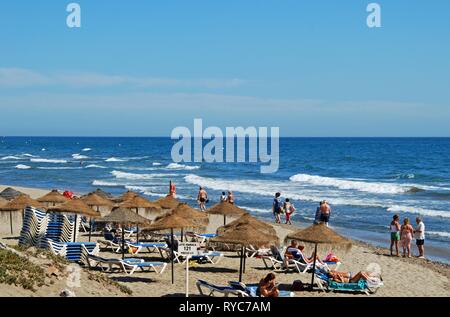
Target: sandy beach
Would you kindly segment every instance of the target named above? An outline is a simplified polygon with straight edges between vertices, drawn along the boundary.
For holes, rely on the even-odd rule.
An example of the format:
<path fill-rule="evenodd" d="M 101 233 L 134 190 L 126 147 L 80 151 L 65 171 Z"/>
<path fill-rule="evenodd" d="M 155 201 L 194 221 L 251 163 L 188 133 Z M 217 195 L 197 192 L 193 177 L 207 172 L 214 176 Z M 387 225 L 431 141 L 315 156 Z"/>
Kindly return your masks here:
<path fill-rule="evenodd" d="M 381 269 L 384 284 L 374 296 L 390 297 L 395 296 L 405 296 L 409 297 L 424 296 L 450 296 L 450 265 L 414 258 L 389 257 L 388 250 L 363 243 L 354 241 L 352 249 L 347 253 L 335 253 L 343 261 L 339 271 L 359 272 L 364 270 L 370 265 L 377 264 Z M 143 272 L 137 272 L 130 276 L 118 273 L 108 273 L 88 272 L 86 268 L 81 268 L 80 287 L 74 287 L 70 289 L 78 296 L 184 296 L 185 286 L 185 266 L 181 264 L 175 264 L 175 283 L 171 284 L 170 265 L 163 274 Z M 199 278 L 218 285 L 227 285 L 228 281 L 238 280 L 239 270 L 239 258 L 235 252 L 225 252 L 223 259 L 217 264 L 196 264 L 191 267 L 189 284 L 191 296 L 200 296 L 196 286 L 196 282 Z M 39 288 L 34 292 L 17 286 L 0 284 L 0 296 L 59 296 L 60 292 L 67 287 L 68 274 L 62 267 L 58 276 L 49 277 L 54 282 Z M 261 259 L 248 258 L 243 281 L 247 283 L 256 283 L 271 270 L 265 268 Z M 300 280 L 305 283 L 310 283 L 311 275 L 289 272 L 274 271 L 281 289 L 289 289 L 294 280 Z M 310 296 L 368 296 L 364 294 L 334 293 L 301 291 L 295 293 L 295 297 Z M 273 225 L 281 241 L 290 232 L 297 227 L 285 225 Z M 210 216 L 210 223 L 206 232 L 213 232 L 223 224 L 223 216 Z M 14 187 L 28 194 L 34 199 L 48 192 L 48 190 Z M 17 245 L 17 235 L 10 236 L 3 234 L 0 241 L 10 247 Z M 138 257 L 156 261 L 162 260 L 157 253 L 140 253 Z M 28 254 L 27 257 L 32 261 L 43 265 L 49 260 Z M 114 284 L 92 277 L 98 274 L 107 275 Z M 117 253 L 101 251 L 101 255 L 107 257 L 120 257 Z M 116 282 L 131 290 L 132 294 L 125 293 L 118 288 Z M 87 241 L 87 234 L 82 232 L 80 240 Z M 94 241 L 103 237 L 93 236 Z M 306 250 L 306 254 L 310 254 L 312 250 Z M 0 186 L 1 192 L 6 186 Z"/>

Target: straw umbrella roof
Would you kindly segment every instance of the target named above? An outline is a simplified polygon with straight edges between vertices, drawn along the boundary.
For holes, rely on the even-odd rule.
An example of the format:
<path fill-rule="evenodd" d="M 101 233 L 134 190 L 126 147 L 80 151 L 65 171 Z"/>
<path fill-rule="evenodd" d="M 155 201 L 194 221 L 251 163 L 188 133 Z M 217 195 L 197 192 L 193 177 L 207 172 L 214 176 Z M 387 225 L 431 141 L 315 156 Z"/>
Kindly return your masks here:
<path fill-rule="evenodd" d="M 0 197 L 0 207 L 1 207 L 8 203 L 9 202 L 5 199 Z"/>
<path fill-rule="evenodd" d="M 43 196 L 37 199 L 37 201 L 45 203 L 63 203 L 67 201 L 69 199 L 60 193 L 55 189 Z"/>
<path fill-rule="evenodd" d="M 85 203 L 90 206 L 112 206 L 113 204 L 113 202 L 108 199 L 103 197 L 99 195 L 94 192 L 92 192 L 87 195 L 82 197 L 81 200 Z"/>
<path fill-rule="evenodd" d="M 128 191 L 124 193 L 120 196 L 114 199 L 114 201 L 119 202 L 119 203 L 122 202 L 129 200 L 134 197 L 137 196 L 138 196 L 138 194 L 130 190 L 128 190 Z"/>
<path fill-rule="evenodd" d="M 150 225 L 142 229 L 148 231 L 155 231 L 171 229 L 199 228 L 204 227 L 193 219 L 186 218 L 179 215 L 175 213 L 171 213 L 171 214 L 164 216 L 156 218 L 154 222 Z"/>
<path fill-rule="evenodd" d="M 234 230 L 236 227 L 243 226 L 248 226 L 265 233 L 269 235 L 277 235 L 275 230 L 272 225 L 269 224 L 259 220 L 252 216 L 248 214 L 244 214 L 244 215 L 237 219 L 224 226 L 217 228 L 217 232 L 219 235 L 224 233 L 225 232 L 230 230 Z"/>
<path fill-rule="evenodd" d="M 226 202 L 221 202 L 213 206 L 206 211 L 207 213 L 211 214 L 215 214 L 229 216 L 240 216 L 247 213 L 244 209 L 240 208 L 235 205 L 225 201 Z"/>
<path fill-rule="evenodd" d="M 107 192 L 106 192 L 99 188 L 98 188 L 94 191 L 90 193 L 92 193 L 102 197 L 106 199 L 110 199 L 109 200 L 113 199 L 113 195 Z"/>
<path fill-rule="evenodd" d="M 257 247 L 275 245 L 279 245 L 279 237 L 275 234 L 268 234 L 267 232 L 261 231 L 255 228 L 249 223 L 242 223 L 229 230 L 220 233 L 218 232 L 218 236 L 210 239 L 210 242 L 217 243 L 222 243 L 237 244 L 245 246 L 251 245 Z"/>
<path fill-rule="evenodd" d="M 12 200 L 15 198 L 16 198 L 21 195 L 25 195 L 25 194 L 13 188 L 9 187 L 5 188 L 0 194 L 0 198 L 1 197 L 7 200 Z"/>
<path fill-rule="evenodd" d="M 177 207 L 181 202 L 175 198 L 171 195 L 166 195 L 168 196 L 159 199 L 154 202 L 159 205 L 161 208 L 166 209 L 173 209 Z"/>
<path fill-rule="evenodd" d="M 200 224 L 205 226 L 209 224 L 209 219 L 207 214 L 203 212 L 201 212 L 189 206 L 188 204 L 184 203 L 180 203 L 172 212 L 172 214 L 174 214 L 183 218 L 186 218 L 191 219 Z"/>
<path fill-rule="evenodd" d="M 308 243 L 321 245 L 324 246 L 331 246 L 346 249 L 350 249 L 352 244 L 350 240 L 338 234 L 327 226 L 323 224 L 316 224 L 290 234 L 286 236 L 285 240 L 296 240 Z"/>
<path fill-rule="evenodd" d="M 35 200 L 24 194 L 23 194 L 21 195 L 20 195 L 14 199 L 6 203 L 4 206 L 0 207 L 0 210 L 5 211 L 21 210 L 28 206 L 32 206 L 38 208 L 43 208 L 44 206 L 39 202 Z"/>
<path fill-rule="evenodd" d="M 117 207 L 111 211 L 111 213 L 102 218 L 97 220 L 97 222 L 115 223 L 128 224 L 134 224 L 145 225 L 150 223 L 150 222 L 147 218 L 143 217 L 128 209 Z"/>
<path fill-rule="evenodd" d="M 100 213 L 95 211 L 87 204 L 81 199 L 71 199 L 73 200 L 69 200 L 63 204 L 58 206 L 53 207 L 49 207 L 48 210 L 50 212 L 61 212 L 69 213 L 80 214 L 91 217 L 100 217 Z"/>
<path fill-rule="evenodd" d="M 138 208 L 155 209 L 160 210 L 161 208 L 157 203 L 151 202 L 145 198 L 140 196 L 136 194 L 136 196 L 130 198 L 121 203 L 120 203 L 119 207 L 131 209 L 132 208 Z"/>

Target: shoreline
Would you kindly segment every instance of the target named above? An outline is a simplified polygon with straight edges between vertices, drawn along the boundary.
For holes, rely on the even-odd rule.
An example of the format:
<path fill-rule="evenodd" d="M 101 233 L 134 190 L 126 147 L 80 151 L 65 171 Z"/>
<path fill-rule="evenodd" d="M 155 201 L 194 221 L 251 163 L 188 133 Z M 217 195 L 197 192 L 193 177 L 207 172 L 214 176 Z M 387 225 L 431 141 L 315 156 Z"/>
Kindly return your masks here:
<path fill-rule="evenodd" d="M 358 232 L 361 230 L 356 230 L 344 227 L 332 227 L 332 228 L 341 234 L 345 235 L 353 241 L 372 248 L 373 250 L 384 251 L 384 253 L 389 254 L 389 248 L 382 245 L 384 244 L 388 245 L 389 241 L 384 241 L 378 233 L 367 233 L 367 235 L 372 237 L 369 239 L 365 239 L 360 236 L 351 233 Z M 0 191 L 4 190 L 7 187 L 12 187 L 29 195 L 34 199 L 38 198 L 48 193 L 52 189 L 46 189 L 22 186 L 4 185 L 0 184 Z M 416 259 L 422 262 L 431 262 L 446 266 L 450 269 L 450 250 L 446 258 L 444 255 L 429 253 L 425 253 L 428 257 L 425 259 Z M 269 221 L 267 217 L 262 217 L 257 214 L 253 216 L 263 221 L 276 227 L 281 226 L 286 229 L 301 228 L 299 229 L 305 228 L 311 223 L 303 223 L 299 224 L 293 221 L 293 225 L 276 224 L 272 221 Z M 427 251 L 434 249 L 445 251 L 443 248 L 437 248 L 428 246 L 426 250 Z M 414 239 L 410 245 L 414 255 L 415 246 Z M 78 195 L 82 195 L 86 193 L 75 193 Z"/>
<path fill-rule="evenodd" d="M 350 238 L 353 243 L 352 249 L 345 253 L 336 252 L 338 256 L 342 261 L 342 265 L 338 271 L 353 272 L 363 271 L 373 264 L 379 265 L 383 275 L 384 286 L 374 296 L 392 297 L 397 296 L 407 297 L 426 296 L 441 296 L 450 297 L 450 265 L 442 262 L 427 259 L 391 257 L 388 249 L 375 246 L 365 242 Z M 170 283 L 170 268 L 163 274 L 137 272 L 130 276 L 126 276 L 122 273 L 104 273 L 111 279 L 131 289 L 134 296 L 149 296 L 153 297 L 168 296 L 183 296 L 185 284 L 184 275 L 184 265 L 175 265 L 175 284 Z M 238 274 L 239 260 L 235 253 L 226 252 L 220 263 L 195 265 L 191 268 L 189 286 L 192 296 L 198 296 L 196 281 L 201 279 L 217 285 L 226 285 L 228 281 L 237 280 Z M 252 283 L 259 280 L 272 269 L 265 269 L 261 259 L 253 258 L 248 258 L 246 271 L 243 282 Z M 280 285 L 288 288 L 294 280 L 300 280 L 304 283 L 310 283 L 311 275 L 274 270 Z M 60 290 L 55 285 L 41 289 L 36 293 L 31 293 L 15 287 L 16 296 L 58 296 Z M 86 287 L 75 291 L 83 296 L 124 296 L 110 291 L 96 289 L 85 280 Z M 272 223 L 258 217 L 275 228 L 281 242 L 290 231 L 305 227 L 307 223 L 290 225 Z M 367 296 L 363 294 L 329 292 L 296 292 L 295 296 L 311 296 L 316 297 L 333 296 Z M 210 215 L 210 223 L 207 228 L 207 232 L 215 232 L 218 227 L 223 225 L 223 216 Z M 21 190 L 35 198 L 50 191 L 48 190 L 13 186 L 17 189 Z M 1 237 L 0 241 L 10 246 L 17 244 L 17 233 L 12 240 L 10 235 Z M 137 256 L 150 261 L 160 261 L 159 257 L 149 253 L 144 253 Z M 0 284 L 0 294 L 11 294 L 7 285 Z M 102 251 L 102 256 L 116 258 L 116 253 Z M 88 235 L 80 232 L 79 241 L 87 241 Z M 306 254 L 313 253 L 307 248 Z M 6 186 L 0 186 L 0 191 Z M 231 217 L 228 222 L 232 221 Z"/>

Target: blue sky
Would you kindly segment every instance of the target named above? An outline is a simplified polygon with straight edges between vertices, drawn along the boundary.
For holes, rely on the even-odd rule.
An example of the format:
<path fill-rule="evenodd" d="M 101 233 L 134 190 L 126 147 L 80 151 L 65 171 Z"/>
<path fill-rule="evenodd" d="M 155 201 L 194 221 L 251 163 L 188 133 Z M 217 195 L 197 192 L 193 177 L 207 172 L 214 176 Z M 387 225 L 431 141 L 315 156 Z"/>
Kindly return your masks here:
<path fill-rule="evenodd" d="M 34 1 L 16 0 L 0 3 L 0 135 L 79 135 L 168 136 L 175 126 L 192 126 L 194 118 L 202 118 L 205 125 L 224 126 L 279 126 L 282 136 L 450 136 L 450 2 L 445 0 L 428 1 L 377 1 L 382 7 L 382 28 L 371 29 L 366 26 L 366 5 L 373 1 L 307 1 L 291 0 L 163 1 L 81 0 L 82 26 L 79 30 L 66 27 L 66 6 L 70 1 Z"/>

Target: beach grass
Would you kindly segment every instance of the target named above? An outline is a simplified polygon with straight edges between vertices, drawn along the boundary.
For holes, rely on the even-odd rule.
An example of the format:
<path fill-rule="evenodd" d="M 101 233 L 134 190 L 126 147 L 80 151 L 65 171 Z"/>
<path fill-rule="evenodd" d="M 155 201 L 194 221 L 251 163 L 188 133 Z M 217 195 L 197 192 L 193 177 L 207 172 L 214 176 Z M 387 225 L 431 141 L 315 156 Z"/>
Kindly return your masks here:
<path fill-rule="evenodd" d="M 4 283 L 4 284 L 20 286 L 27 290 L 36 291 L 36 287 L 42 287 L 45 283 L 45 271 L 39 266 L 11 251 L 3 249 L 0 249 L 0 283 Z"/>

